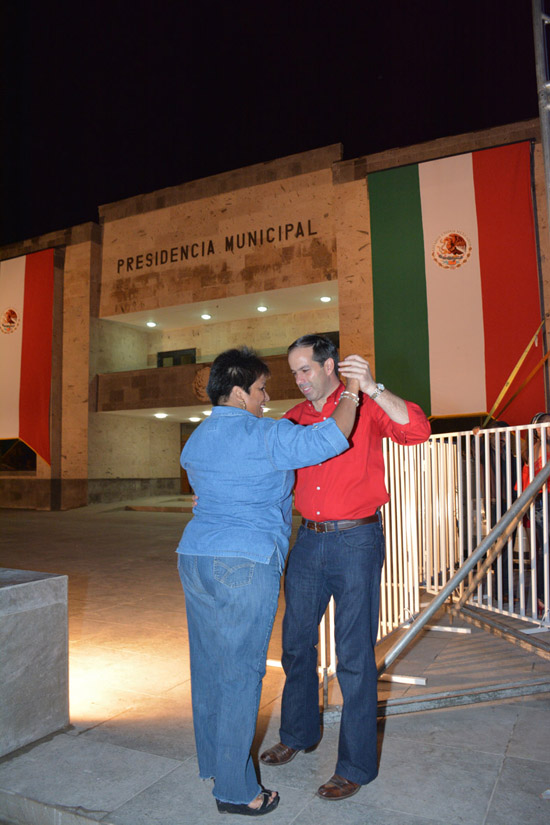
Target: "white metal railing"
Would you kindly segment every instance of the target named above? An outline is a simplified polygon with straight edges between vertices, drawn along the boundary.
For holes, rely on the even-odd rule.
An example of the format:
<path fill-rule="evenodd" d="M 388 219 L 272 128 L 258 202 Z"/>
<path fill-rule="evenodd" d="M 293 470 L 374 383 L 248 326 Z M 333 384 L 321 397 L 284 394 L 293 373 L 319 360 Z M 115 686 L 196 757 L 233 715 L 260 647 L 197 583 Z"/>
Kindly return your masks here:
<path fill-rule="evenodd" d="M 421 549 L 424 544 L 424 534 L 425 524 L 418 517 L 418 513 L 423 512 L 427 504 L 426 491 L 423 481 L 423 471 L 424 461 L 422 445 L 407 447 L 399 446 L 385 439 L 383 445 L 386 470 L 386 483 L 391 501 L 382 510 L 386 543 L 386 558 L 382 573 L 380 600 L 380 615 L 379 638 L 383 637 L 418 613 L 420 605 L 420 589 Z"/>
<path fill-rule="evenodd" d="M 425 455 L 425 486 L 431 498 L 431 517 L 420 514 L 425 523 L 426 541 L 422 558 L 423 568 L 422 578 L 429 592 L 437 593 L 509 508 L 535 474 L 536 453 L 540 450 L 542 467 L 550 455 L 550 424 L 483 430 L 477 434 L 465 432 L 432 436 L 423 447 Z M 527 517 L 521 521 L 492 568 L 480 583 L 470 599 L 470 603 L 501 613 L 550 627 L 548 490 L 545 484 L 541 492 L 532 503 Z"/>
<path fill-rule="evenodd" d="M 432 435 L 428 441 L 420 445 L 404 447 L 387 440 L 383 442 L 387 488 L 391 499 L 382 510 L 386 542 L 386 557 L 381 584 L 379 640 L 420 613 L 420 587 L 435 595 L 445 586 L 535 476 L 536 449 L 538 440 L 543 467 L 550 458 L 550 423 L 526 426 Z M 539 629 L 550 628 L 550 569 L 548 488 L 546 483 L 491 569 L 480 582 L 467 603 L 537 624 Z M 320 626 L 320 670 L 332 676 L 336 669 L 334 633 L 334 605 L 332 600 Z M 464 582 L 457 590 L 459 597 L 464 591 Z M 535 527 L 538 518 L 538 538 Z"/>

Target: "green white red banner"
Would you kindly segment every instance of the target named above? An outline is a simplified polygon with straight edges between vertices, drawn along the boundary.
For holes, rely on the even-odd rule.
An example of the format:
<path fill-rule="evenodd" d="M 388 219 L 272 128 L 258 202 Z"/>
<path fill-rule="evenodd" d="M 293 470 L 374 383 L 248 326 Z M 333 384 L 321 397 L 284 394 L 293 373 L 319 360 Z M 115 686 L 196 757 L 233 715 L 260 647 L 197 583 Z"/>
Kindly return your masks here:
<path fill-rule="evenodd" d="M 393 169 L 368 175 L 368 186 L 371 215 L 376 377 L 398 393 L 419 403 L 429 415 L 455 416 L 489 411 L 518 360 L 540 324 L 542 314 L 531 182 L 531 146 L 525 142 Z M 542 369 L 508 407 L 506 418 L 509 423 L 528 423 L 535 412 L 546 409 Z M 544 354 L 540 345 L 532 348 L 516 378 L 518 386 Z"/>
<path fill-rule="evenodd" d="M 2 391 L 0 395 L 0 439 L 19 438 L 50 464 L 50 403 L 52 355 L 54 266 L 53 249 L 48 250 L 0 262 L 0 374 L 2 378 Z"/>

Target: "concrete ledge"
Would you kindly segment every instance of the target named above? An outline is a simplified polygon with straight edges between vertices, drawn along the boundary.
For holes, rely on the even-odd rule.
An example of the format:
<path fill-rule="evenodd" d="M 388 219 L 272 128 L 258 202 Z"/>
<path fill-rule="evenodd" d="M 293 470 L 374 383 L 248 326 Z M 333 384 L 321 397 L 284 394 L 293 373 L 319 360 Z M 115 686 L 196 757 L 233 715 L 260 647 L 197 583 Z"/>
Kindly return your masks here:
<path fill-rule="evenodd" d="M 88 479 L 88 500 L 89 504 L 108 503 L 155 496 L 176 495 L 180 493 L 181 482 L 179 476 L 171 478 L 110 478 Z"/>
<path fill-rule="evenodd" d="M 0 756 L 5 755 L 69 725 L 68 677 L 67 577 L 30 571 L 0 568 L 0 680 L 2 696 L 0 706 Z"/>
<path fill-rule="evenodd" d="M 84 825 L 84 823 L 93 823 L 97 825 L 97 819 L 70 811 L 29 798 L 15 792 L 0 789 L 0 813 L 11 823 L 15 825 Z M 102 819 L 103 825 L 108 825 L 108 820 Z"/>

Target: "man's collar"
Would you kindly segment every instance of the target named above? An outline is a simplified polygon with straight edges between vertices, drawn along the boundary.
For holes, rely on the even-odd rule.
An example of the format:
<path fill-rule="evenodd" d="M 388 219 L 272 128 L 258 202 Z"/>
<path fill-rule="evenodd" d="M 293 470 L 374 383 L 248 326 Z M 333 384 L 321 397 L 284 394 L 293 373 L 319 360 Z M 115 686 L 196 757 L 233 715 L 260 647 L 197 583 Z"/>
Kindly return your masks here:
<path fill-rule="evenodd" d="M 328 397 L 326 401 L 320 411 L 316 410 L 316 409 L 311 401 L 305 400 L 309 407 L 319 414 L 321 414 L 327 406 L 331 405 L 334 406 L 338 403 L 341 392 L 345 389 L 345 385 L 340 381 L 339 381 L 338 385 Z"/>

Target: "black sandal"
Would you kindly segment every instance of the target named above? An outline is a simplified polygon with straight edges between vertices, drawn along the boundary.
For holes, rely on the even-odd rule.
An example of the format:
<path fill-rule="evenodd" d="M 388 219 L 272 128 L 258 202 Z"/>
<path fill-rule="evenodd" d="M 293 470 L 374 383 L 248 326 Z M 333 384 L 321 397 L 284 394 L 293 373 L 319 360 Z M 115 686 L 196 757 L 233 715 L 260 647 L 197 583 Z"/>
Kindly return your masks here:
<path fill-rule="evenodd" d="M 278 805 L 280 798 L 277 792 L 273 800 L 269 801 L 272 791 L 263 789 L 260 794 L 263 798 L 262 803 L 259 808 L 252 808 L 247 804 L 241 804 L 225 802 L 216 799 L 217 808 L 220 813 L 227 813 L 254 816 L 264 815 L 276 809 Z"/>

